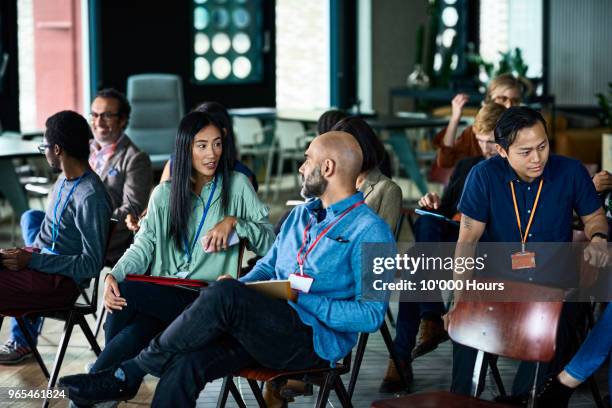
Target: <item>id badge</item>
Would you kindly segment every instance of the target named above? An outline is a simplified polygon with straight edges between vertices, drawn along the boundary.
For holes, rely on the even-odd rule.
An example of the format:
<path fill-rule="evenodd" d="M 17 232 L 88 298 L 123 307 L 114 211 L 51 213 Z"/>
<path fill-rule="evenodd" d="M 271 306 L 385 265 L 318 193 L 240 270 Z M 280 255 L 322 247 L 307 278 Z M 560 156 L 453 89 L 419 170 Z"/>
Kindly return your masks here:
<path fill-rule="evenodd" d="M 189 275 L 189 271 L 180 271 L 175 275 L 179 278 L 184 279 Z"/>
<path fill-rule="evenodd" d="M 42 248 L 40 252 L 42 254 L 54 255 L 58 255 L 60 254 L 56 251 L 50 248 L 44 247 L 46 248 Z"/>
<path fill-rule="evenodd" d="M 534 252 L 523 251 L 525 252 L 518 252 L 511 255 L 512 268 L 513 270 L 522 269 L 531 269 L 536 267 L 535 256 Z"/>
<path fill-rule="evenodd" d="M 307 275 L 303 275 L 295 273 L 289 275 L 289 280 L 291 288 L 299 291 L 305 293 L 309 293 L 311 287 L 314 280 L 315 279 Z"/>

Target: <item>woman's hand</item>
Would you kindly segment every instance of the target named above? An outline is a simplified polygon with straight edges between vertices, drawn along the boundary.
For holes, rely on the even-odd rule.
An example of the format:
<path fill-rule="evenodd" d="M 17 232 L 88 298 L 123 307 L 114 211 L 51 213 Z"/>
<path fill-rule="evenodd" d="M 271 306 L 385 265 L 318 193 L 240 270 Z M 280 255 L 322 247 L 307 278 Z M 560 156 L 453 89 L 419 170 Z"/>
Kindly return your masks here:
<path fill-rule="evenodd" d="M 104 298 L 104 306 L 109 313 L 111 313 L 115 310 L 122 310 L 123 307 L 127 306 L 127 302 L 124 298 L 120 297 L 120 293 L 117 281 L 116 280 L 113 275 L 110 274 L 105 277 Z"/>
<path fill-rule="evenodd" d="M 138 232 L 140 228 L 139 221 L 147 214 L 147 210 L 146 208 L 138 218 L 134 215 L 130 213 L 126 216 L 125 223 L 127 228 L 134 233 Z"/>
<path fill-rule="evenodd" d="M 460 93 L 458 94 L 452 99 L 451 104 L 452 108 L 451 113 L 451 118 L 457 120 L 461 118 L 464 106 L 469 101 L 469 95 Z"/>
<path fill-rule="evenodd" d="M 229 236 L 236 226 L 237 221 L 236 217 L 228 216 L 218 223 L 210 230 L 206 234 L 203 238 L 203 248 L 208 252 L 216 252 L 227 249 L 228 247 Z"/>

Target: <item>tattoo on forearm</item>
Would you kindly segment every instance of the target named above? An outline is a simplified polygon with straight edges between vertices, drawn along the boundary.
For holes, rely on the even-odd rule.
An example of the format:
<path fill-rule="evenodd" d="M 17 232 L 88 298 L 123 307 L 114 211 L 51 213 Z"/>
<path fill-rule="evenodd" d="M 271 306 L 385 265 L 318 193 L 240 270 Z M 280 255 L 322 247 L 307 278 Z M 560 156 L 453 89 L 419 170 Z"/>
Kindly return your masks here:
<path fill-rule="evenodd" d="M 473 226 L 472 219 L 464 214 L 461 218 L 461 226 L 465 228 L 467 230 L 472 230 Z"/>

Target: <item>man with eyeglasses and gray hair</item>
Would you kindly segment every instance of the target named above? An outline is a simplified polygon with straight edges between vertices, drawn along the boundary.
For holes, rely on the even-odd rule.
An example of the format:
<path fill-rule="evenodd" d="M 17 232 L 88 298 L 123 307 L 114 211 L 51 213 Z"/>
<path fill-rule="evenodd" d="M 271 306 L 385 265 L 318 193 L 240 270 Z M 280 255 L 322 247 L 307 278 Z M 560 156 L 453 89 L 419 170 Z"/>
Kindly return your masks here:
<path fill-rule="evenodd" d="M 137 148 L 125 133 L 131 111 L 130 105 L 124 94 L 112 88 L 99 90 L 91 105 L 90 122 L 93 137 L 89 143 L 89 165 L 102 181 L 110 195 L 114 218 L 120 220 L 115 229 L 107 254 L 107 261 L 114 263 L 119 259 L 131 242 L 132 235 L 123 222 L 129 213 L 138 216 L 146 208 L 152 185 L 153 175 L 149 156 Z M 0 347 L 0 364 L 16 364 L 33 355 L 16 321 L 12 319 L 11 339 L 21 347 L 5 348 Z M 36 239 L 45 215 L 44 211 L 30 210 L 22 215 L 21 226 L 25 246 L 32 246 Z M 32 336 L 36 340 L 42 319 L 25 322 Z"/>

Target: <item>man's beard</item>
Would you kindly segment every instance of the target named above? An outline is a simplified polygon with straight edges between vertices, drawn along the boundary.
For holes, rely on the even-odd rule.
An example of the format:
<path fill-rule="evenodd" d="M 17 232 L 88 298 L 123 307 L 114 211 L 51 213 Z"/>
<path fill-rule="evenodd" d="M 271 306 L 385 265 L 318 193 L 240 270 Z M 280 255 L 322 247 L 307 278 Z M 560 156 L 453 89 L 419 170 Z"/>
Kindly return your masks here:
<path fill-rule="evenodd" d="M 327 180 L 322 176 L 320 167 L 313 170 L 308 176 L 304 177 L 301 192 L 302 197 L 306 199 L 314 197 L 320 197 L 324 193 L 326 189 L 328 184 Z"/>

